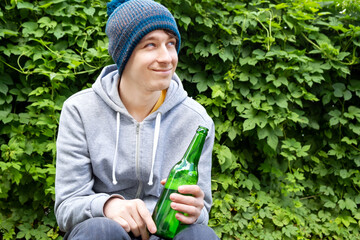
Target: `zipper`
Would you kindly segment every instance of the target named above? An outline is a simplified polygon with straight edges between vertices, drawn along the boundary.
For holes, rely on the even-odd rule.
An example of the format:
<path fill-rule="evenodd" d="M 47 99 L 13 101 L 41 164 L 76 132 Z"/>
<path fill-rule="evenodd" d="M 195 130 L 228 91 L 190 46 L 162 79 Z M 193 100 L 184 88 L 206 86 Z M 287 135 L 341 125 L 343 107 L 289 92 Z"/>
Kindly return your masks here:
<path fill-rule="evenodd" d="M 139 198 L 142 190 L 143 184 L 143 183 L 140 179 L 140 172 L 139 161 L 140 143 L 140 131 L 141 123 L 137 123 L 136 128 L 136 152 L 135 156 L 136 172 L 137 179 L 139 183 L 139 185 L 136 194 L 135 198 Z"/>

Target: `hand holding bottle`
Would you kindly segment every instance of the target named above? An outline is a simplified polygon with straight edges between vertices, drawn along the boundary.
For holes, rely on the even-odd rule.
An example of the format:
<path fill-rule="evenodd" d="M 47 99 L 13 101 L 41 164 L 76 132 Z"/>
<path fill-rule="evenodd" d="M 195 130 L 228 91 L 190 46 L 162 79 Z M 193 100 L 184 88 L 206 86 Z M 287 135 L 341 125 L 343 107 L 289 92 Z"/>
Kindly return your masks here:
<path fill-rule="evenodd" d="M 199 217 L 204 206 L 204 193 L 198 185 L 183 185 L 178 188 L 178 192 L 182 194 L 172 193 L 170 196 L 171 204 L 171 208 L 180 212 L 175 215 L 177 219 L 183 223 L 188 224 L 194 224 Z M 167 179 L 163 179 L 161 182 L 162 185 L 164 185 Z M 186 215 L 179 213 L 181 212 L 186 214 Z"/>
<path fill-rule="evenodd" d="M 139 199 L 129 200 L 125 200 L 118 198 L 114 197 L 109 199 L 104 206 L 104 212 L 105 216 L 119 223 L 123 227 L 126 232 L 132 232 L 135 237 L 140 237 L 144 240 L 149 239 L 149 235 L 148 230 L 152 233 L 156 233 L 156 226 L 152 218 L 150 213 L 146 207 L 144 202 Z"/>
<path fill-rule="evenodd" d="M 164 188 L 154 209 L 152 216 L 157 227 L 156 235 L 160 237 L 170 239 L 174 238 L 176 234 L 184 229 L 197 220 L 201 212 L 204 205 L 204 193 L 197 184 L 198 180 L 198 164 L 208 131 L 207 127 L 199 126 L 182 159 L 173 166 L 169 173 L 167 180 L 162 181 Z"/>

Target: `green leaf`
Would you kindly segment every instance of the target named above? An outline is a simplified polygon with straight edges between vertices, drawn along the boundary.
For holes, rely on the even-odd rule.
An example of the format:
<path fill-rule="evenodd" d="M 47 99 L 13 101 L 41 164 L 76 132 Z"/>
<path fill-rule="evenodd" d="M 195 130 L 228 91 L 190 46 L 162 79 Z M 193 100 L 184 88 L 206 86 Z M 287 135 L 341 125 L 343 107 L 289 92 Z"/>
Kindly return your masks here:
<path fill-rule="evenodd" d="M 290 225 L 288 225 L 283 228 L 282 229 L 282 233 L 288 237 L 291 238 L 294 236 L 296 236 L 299 230 L 296 226 Z"/>
<path fill-rule="evenodd" d="M 347 137 L 343 137 L 341 140 L 341 141 L 346 143 L 350 145 L 352 144 L 357 145 L 357 143 L 358 143 L 356 139 L 350 139 Z"/>
<path fill-rule="evenodd" d="M 243 123 L 243 131 L 248 131 L 254 129 L 256 125 L 254 120 L 252 119 L 246 119 Z"/>
<path fill-rule="evenodd" d="M 198 90 L 200 93 L 202 92 L 205 92 L 208 88 L 208 84 L 205 82 L 199 82 L 199 84 L 198 82 L 196 86 Z"/>
<path fill-rule="evenodd" d="M 39 26 L 40 28 L 53 29 L 57 26 L 57 22 L 56 21 L 52 21 L 49 17 L 45 17 L 45 16 L 41 18 L 37 21 L 39 24 Z"/>
<path fill-rule="evenodd" d="M 338 110 L 333 110 L 329 112 L 329 115 L 333 117 L 330 118 L 330 124 L 331 126 L 336 125 L 340 123 L 340 124 L 344 124 L 347 123 L 347 120 L 342 117 L 342 113 Z"/>
<path fill-rule="evenodd" d="M 334 202 L 328 201 L 324 204 L 324 207 L 328 208 L 333 209 L 337 206 L 336 205 Z"/>
<path fill-rule="evenodd" d="M 275 100 L 277 105 L 282 108 L 288 108 L 288 101 L 287 97 L 283 94 L 281 94 L 275 97 L 277 98 Z"/>
<path fill-rule="evenodd" d="M 27 33 L 28 32 L 34 31 L 38 28 L 38 24 L 35 22 L 26 22 L 22 24 L 23 29 L 24 27 L 23 32 L 25 29 Z"/>
<path fill-rule="evenodd" d="M 356 225 L 357 221 L 355 219 L 350 216 L 346 215 L 348 216 L 340 216 L 335 219 L 335 222 L 338 224 L 342 224 L 340 223 L 344 224 L 345 227 L 349 227 L 351 223 L 355 223 Z"/>
<path fill-rule="evenodd" d="M 196 46 L 195 48 L 195 52 L 201 54 L 199 55 L 203 57 L 207 57 L 209 56 L 209 52 L 207 46 L 206 48 L 203 42 L 199 42 Z"/>
<path fill-rule="evenodd" d="M 255 58 L 245 57 L 247 58 L 240 58 L 239 61 L 240 65 L 242 66 L 246 64 L 253 66 L 255 66 L 258 62 L 259 61 Z"/>
<path fill-rule="evenodd" d="M 350 198 L 346 198 L 345 201 L 345 208 L 352 211 L 356 211 L 357 209 L 357 204 L 355 204 L 355 202 L 351 199 Z"/>
<path fill-rule="evenodd" d="M 335 194 L 332 188 L 331 187 L 322 185 L 319 190 L 322 194 L 323 193 L 328 196 L 329 195 L 330 195 L 334 196 Z"/>
<path fill-rule="evenodd" d="M 242 81 L 246 82 L 247 81 L 249 80 L 249 75 L 247 73 L 243 72 L 239 75 L 239 80 Z"/>
<path fill-rule="evenodd" d="M 238 132 L 236 128 L 234 127 L 230 127 L 228 133 L 228 134 L 230 140 L 234 140 L 238 134 Z"/>
<path fill-rule="evenodd" d="M 278 136 L 281 136 L 282 134 L 280 130 L 279 132 L 279 129 L 274 130 L 268 126 L 264 128 L 258 128 L 258 135 L 259 139 L 262 139 L 267 138 L 267 142 L 268 144 L 272 149 L 276 150 L 278 143 Z"/>
<path fill-rule="evenodd" d="M 229 47 L 224 48 L 220 49 L 219 53 L 219 57 L 224 61 L 222 62 L 226 62 L 228 60 L 233 61 L 234 57 L 234 55 L 232 49 Z"/>
<path fill-rule="evenodd" d="M 217 55 L 220 51 L 220 46 L 219 44 L 215 42 L 216 43 L 211 43 L 210 46 L 209 50 L 212 55 Z"/>
<path fill-rule="evenodd" d="M 55 27 L 54 32 L 54 36 L 58 39 L 62 38 L 65 34 L 64 29 L 63 31 L 62 25 L 59 25 L 59 24 Z"/>
<path fill-rule="evenodd" d="M 334 92 L 334 96 L 339 97 L 343 97 L 344 95 L 344 93 L 346 89 L 345 85 L 342 83 L 335 83 L 334 85 L 333 83 Z"/>
<path fill-rule="evenodd" d="M 1 82 L 0 83 L 0 92 L 4 94 L 5 96 L 7 94 L 9 89 L 7 85 Z"/>
<path fill-rule="evenodd" d="M 348 109 L 348 112 L 344 113 L 344 116 L 350 119 L 354 119 L 356 118 L 359 122 L 360 120 L 360 108 L 358 108 L 354 106 L 350 106 Z"/>
<path fill-rule="evenodd" d="M 187 16 L 183 16 L 180 18 L 181 22 L 185 24 L 185 28 L 186 30 L 188 26 L 191 22 L 191 18 Z"/>
<path fill-rule="evenodd" d="M 26 2 L 18 2 L 17 4 L 17 8 L 20 9 L 28 9 L 32 10 L 34 9 L 34 5 L 32 3 Z"/>
<path fill-rule="evenodd" d="M 288 8 L 289 6 L 289 5 L 285 3 L 281 3 L 274 6 L 274 7 L 279 10 L 279 9 Z"/>
<path fill-rule="evenodd" d="M 212 98 L 216 98 L 218 97 L 222 99 L 225 99 L 226 97 L 226 95 L 223 88 L 219 85 L 215 85 L 211 87 L 212 91 Z"/>
<path fill-rule="evenodd" d="M 288 81 L 286 77 L 284 76 L 280 76 L 280 77 L 273 81 L 273 83 L 276 87 L 280 87 L 282 85 L 288 86 L 286 85 L 288 85 Z"/>
<path fill-rule="evenodd" d="M 217 152 L 217 157 L 219 161 L 220 166 L 223 173 L 226 169 L 227 169 L 231 167 L 233 163 L 234 158 L 232 153 L 228 147 L 223 145 L 224 146 L 218 146 L 215 150 L 216 154 Z"/>
<path fill-rule="evenodd" d="M 360 124 L 356 124 L 356 125 L 351 123 L 350 125 L 349 123 L 349 129 L 351 129 L 355 134 L 360 135 Z"/>
<path fill-rule="evenodd" d="M 84 12 L 88 15 L 92 17 L 94 14 L 96 10 L 94 9 L 96 8 L 91 7 L 89 8 L 84 8 Z"/>

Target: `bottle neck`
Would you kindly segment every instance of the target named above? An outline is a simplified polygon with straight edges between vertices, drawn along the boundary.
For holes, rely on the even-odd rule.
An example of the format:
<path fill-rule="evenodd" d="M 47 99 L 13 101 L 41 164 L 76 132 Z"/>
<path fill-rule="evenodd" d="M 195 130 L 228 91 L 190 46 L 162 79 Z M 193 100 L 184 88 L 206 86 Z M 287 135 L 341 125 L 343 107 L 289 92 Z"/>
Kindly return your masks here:
<path fill-rule="evenodd" d="M 194 164 L 197 167 L 201 154 L 205 141 L 206 137 L 206 133 L 198 131 L 195 135 L 190 144 L 188 148 L 183 157 L 183 159 L 190 163 L 190 164 Z"/>

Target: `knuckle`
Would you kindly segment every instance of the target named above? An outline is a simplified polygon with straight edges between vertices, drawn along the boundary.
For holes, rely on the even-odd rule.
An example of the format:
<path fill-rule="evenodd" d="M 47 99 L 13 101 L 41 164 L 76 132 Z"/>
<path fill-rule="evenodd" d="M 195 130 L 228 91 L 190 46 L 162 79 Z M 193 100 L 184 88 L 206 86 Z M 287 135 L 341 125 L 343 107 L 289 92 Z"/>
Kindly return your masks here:
<path fill-rule="evenodd" d="M 143 206 L 144 204 L 144 202 L 143 201 L 139 199 L 135 199 L 135 203 L 139 206 Z"/>
<path fill-rule="evenodd" d="M 195 216 L 198 215 L 200 212 L 199 208 L 195 207 L 192 208 L 192 213 L 194 214 L 191 214 Z"/>
<path fill-rule="evenodd" d="M 186 224 L 191 224 L 195 222 L 195 217 L 188 217 L 182 221 Z"/>
<path fill-rule="evenodd" d="M 131 230 L 130 225 L 126 222 L 121 222 L 120 224 L 125 231 L 128 232 Z"/>
<path fill-rule="evenodd" d="M 131 230 L 134 234 L 140 232 L 138 230 L 138 226 L 135 224 L 131 224 L 130 227 Z"/>
<path fill-rule="evenodd" d="M 144 221 L 142 221 L 138 223 L 138 227 L 141 229 L 145 228 L 146 225 L 145 225 Z"/>
<path fill-rule="evenodd" d="M 119 211 L 120 216 L 123 216 L 127 211 L 127 209 L 125 205 L 124 207 L 120 208 Z"/>
<path fill-rule="evenodd" d="M 203 201 L 200 201 L 196 198 L 192 198 L 191 202 L 190 203 L 191 205 L 198 208 L 202 208 L 202 207 L 204 203 Z"/>
<path fill-rule="evenodd" d="M 129 204 L 128 204 L 124 206 L 123 211 L 125 212 L 129 212 L 132 208 L 133 207 Z"/>
<path fill-rule="evenodd" d="M 187 217 L 190 217 L 194 215 L 196 215 L 196 207 L 192 206 L 189 206 L 186 211 L 186 212 L 189 216 Z"/>
<path fill-rule="evenodd" d="M 204 199 L 205 195 L 204 191 L 200 189 L 202 199 L 203 197 Z"/>

